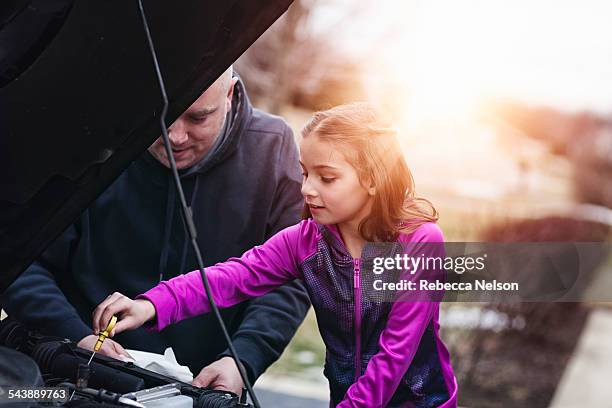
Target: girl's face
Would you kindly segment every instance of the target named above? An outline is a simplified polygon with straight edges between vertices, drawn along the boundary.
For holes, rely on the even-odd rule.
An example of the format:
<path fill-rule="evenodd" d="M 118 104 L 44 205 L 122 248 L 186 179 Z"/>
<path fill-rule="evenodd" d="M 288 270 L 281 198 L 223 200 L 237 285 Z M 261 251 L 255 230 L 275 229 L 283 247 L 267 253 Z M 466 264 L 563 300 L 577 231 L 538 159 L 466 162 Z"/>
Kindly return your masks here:
<path fill-rule="evenodd" d="M 301 191 L 315 221 L 323 225 L 351 223 L 355 228 L 370 212 L 373 198 L 375 191 L 374 187 L 365 188 L 361 183 L 355 169 L 346 159 L 341 150 L 334 144 L 320 139 L 316 134 L 311 134 L 300 141 L 300 161 L 303 173 L 303 179 Z"/>

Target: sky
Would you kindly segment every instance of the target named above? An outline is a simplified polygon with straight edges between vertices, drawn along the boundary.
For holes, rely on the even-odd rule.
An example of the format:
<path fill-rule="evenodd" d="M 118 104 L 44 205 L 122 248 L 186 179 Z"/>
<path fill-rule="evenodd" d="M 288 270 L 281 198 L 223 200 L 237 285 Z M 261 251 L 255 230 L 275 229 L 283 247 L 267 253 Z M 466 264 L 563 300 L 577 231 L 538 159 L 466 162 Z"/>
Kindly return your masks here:
<path fill-rule="evenodd" d="M 600 0 L 421 0 L 389 0 L 369 1 L 330 0 L 318 2 L 312 23 L 315 31 L 334 32 L 329 40 L 335 41 L 344 51 L 357 56 L 374 72 L 399 79 L 401 89 L 412 95 L 413 103 L 432 113 L 449 113 L 468 109 L 485 98 L 507 98 L 535 105 L 545 105 L 568 111 L 587 110 L 612 114 L 612 1 Z"/>
<path fill-rule="evenodd" d="M 508 196 L 520 190 L 523 198 L 529 195 L 534 203 L 562 203 L 571 197 L 570 173 L 567 164 L 549 155 L 545 148 L 501 126 L 503 118 L 487 110 L 487 101 L 508 100 L 534 106 L 547 106 L 566 112 L 589 111 L 612 117 L 612 0 L 315 0 L 316 7 L 311 22 L 313 32 L 320 34 L 331 44 L 330 49 L 352 55 L 365 69 L 370 98 L 375 102 L 387 101 L 398 107 L 400 138 L 408 162 L 419 185 L 458 195 L 506 202 Z M 527 158 L 530 167 L 528 173 L 519 165 Z"/>

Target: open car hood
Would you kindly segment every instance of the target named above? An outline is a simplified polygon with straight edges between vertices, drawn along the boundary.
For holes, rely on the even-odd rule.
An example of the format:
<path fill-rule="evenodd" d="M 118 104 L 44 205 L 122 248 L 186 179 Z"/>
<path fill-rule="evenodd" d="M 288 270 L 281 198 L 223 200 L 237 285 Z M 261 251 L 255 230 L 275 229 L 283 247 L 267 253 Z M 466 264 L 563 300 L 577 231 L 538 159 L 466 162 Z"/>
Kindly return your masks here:
<path fill-rule="evenodd" d="M 78 1 L 58 0 L 3 0 L 0 10 L 0 294 L 60 234 L 64 231 L 93 200 L 139 155 L 160 135 L 159 122 L 162 101 L 137 2 L 133 0 Z M 144 6 L 169 98 L 168 125 L 172 122 L 287 9 L 292 0 L 213 0 L 184 0 L 173 2 L 165 0 L 143 0 Z"/>

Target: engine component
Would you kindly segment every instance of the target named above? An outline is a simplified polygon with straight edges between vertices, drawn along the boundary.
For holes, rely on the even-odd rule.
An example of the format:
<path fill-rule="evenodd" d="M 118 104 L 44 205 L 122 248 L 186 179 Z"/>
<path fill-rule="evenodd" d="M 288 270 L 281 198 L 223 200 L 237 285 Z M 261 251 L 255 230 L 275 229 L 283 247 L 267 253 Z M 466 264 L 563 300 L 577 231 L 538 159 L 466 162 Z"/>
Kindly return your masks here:
<path fill-rule="evenodd" d="M 36 332 L 28 330 L 24 325 L 9 318 L 0 321 L 0 346 L 5 346 L 29 356 L 36 362 L 47 385 L 54 386 L 61 384 L 77 390 L 78 399 L 68 402 L 66 406 L 88 406 L 94 407 L 115 406 L 111 400 L 119 396 L 149 407 L 167 406 L 181 408 L 190 400 L 193 408 L 226 408 L 253 407 L 239 400 L 238 395 L 230 392 L 196 387 L 136 366 L 130 362 L 123 362 L 97 353 L 89 367 L 89 376 L 84 369 L 92 351 L 81 349 L 69 340 L 43 336 Z M 77 388 L 77 383 L 84 385 L 87 377 L 87 386 Z"/>

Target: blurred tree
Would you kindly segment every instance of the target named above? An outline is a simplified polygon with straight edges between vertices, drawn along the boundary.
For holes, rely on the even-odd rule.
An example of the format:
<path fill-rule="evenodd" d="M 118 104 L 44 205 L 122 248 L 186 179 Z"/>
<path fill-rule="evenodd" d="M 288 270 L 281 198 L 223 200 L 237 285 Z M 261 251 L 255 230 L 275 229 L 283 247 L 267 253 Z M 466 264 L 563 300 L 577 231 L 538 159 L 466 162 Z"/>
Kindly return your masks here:
<path fill-rule="evenodd" d="M 516 103 L 503 103 L 496 106 L 495 110 L 506 121 L 527 136 L 546 142 L 550 147 L 553 153 L 565 156 L 571 161 L 574 170 L 573 183 L 577 201 L 612 208 L 612 117 L 599 115 L 591 112 L 565 113 L 551 108 L 531 107 Z"/>
<path fill-rule="evenodd" d="M 358 63 L 331 42 L 334 34 L 330 29 L 314 29 L 315 9 L 322 3 L 317 0 L 295 0 L 286 13 L 259 38 L 238 60 L 235 65 L 237 71 L 242 77 L 257 105 L 273 113 L 280 113 L 284 106 L 291 105 L 298 106 L 313 110 L 326 108 L 346 101 L 364 99 L 365 93 L 360 83 Z M 339 24 L 348 21 L 351 16 L 361 11 L 358 6 L 353 5 L 341 13 Z"/>
<path fill-rule="evenodd" d="M 472 331 L 453 347 L 450 355 L 461 356 L 455 367 L 462 391 L 462 404 L 469 406 L 490 407 L 524 406 L 545 408 L 549 405 L 558 383 L 578 341 L 590 310 L 581 303 L 568 303 L 525 302 L 521 303 L 490 303 L 482 305 L 482 310 L 494 311 L 498 315 L 507 317 L 509 322 L 522 321 L 518 328 L 513 325 L 498 333 L 480 328 Z M 486 242 L 595 242 L 607 240 L 611 231 L 609 226 L 594 222 L 553 216 L 544 218 L 516 221 L 508 220 L 489 227 L 482 232 L 480 240 Z M 586 273 L 593 273 L 596 266 L 609 255 L 602 251 Z"/>
<path fill-rule="evenodd" d="M 583 134 L 568 143 L 568 154 L 574 165 L 574 185 L 578 201 L 600 205 L 612 209 L 612 119 L 589 129 Z"/>

